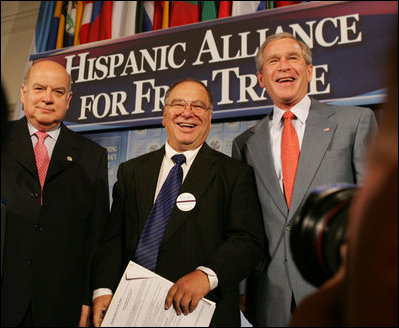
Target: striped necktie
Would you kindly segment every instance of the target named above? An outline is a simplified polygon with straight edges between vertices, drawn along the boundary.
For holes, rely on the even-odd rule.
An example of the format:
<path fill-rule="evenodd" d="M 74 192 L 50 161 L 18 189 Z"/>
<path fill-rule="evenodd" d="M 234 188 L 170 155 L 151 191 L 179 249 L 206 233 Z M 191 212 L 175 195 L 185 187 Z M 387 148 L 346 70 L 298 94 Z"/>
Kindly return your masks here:
<path fill-rule="evenodd" d="M 183 154 L 173 155 L 172 159 L 175 164 L 173 168 L 170 171 L 159 193 L 145 225 L 133 258 L 134 261 L 150 270 L 154 271 L 156 266 L 159 248 L 178 194 L 182 183 L 183 171 L 181 165 L 187 161 Z"/>

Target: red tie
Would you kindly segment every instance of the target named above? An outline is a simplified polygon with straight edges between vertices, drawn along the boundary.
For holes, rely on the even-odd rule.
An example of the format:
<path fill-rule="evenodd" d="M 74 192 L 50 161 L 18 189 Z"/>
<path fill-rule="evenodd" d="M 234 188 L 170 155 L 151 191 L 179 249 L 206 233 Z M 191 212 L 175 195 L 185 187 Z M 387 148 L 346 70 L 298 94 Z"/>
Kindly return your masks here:
<path fill-rule="evenodd" d="M 49 157 L 47 149 L 44 143 L 45 138 L 49 135 L 48 134 L 44 132 L 38 131 L 38 132 L 34 134 L 37 136 L 38 140 L 34 148 L 34 150 L 36 161 L 41 189 L 43 192 L 43 187 L 45 180 L 49 164 Z"/>
<path fill-rule="evenodd" d="M 293 191 L 297 167 L 300 151 L 298 137 L 295 129 L 292 123 L 292 119 L 296 117 L 291 111 L 287 111 L 283 114 L 284 124 L 282 133 L 281 146 L 281 156 L 282 166 L 283 182 L 288 208 L 290 207 L 291 200 Z"/>

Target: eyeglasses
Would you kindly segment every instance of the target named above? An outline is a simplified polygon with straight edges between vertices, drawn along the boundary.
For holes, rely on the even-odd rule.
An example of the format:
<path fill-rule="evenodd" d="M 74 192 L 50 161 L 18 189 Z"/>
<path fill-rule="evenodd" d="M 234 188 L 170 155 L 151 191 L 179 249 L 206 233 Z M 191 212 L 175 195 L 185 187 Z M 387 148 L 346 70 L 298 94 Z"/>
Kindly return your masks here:
<path fill-rule="evenodd" d="M 181 113 L 185 110 L 186 106 L 190 106 L 189 107 L 194 114 L 200 116 L 205 114 L 211 107 L 206 107 L 202 102 L 196 101 L 192 102 L 188 102 L 184 100 L 175 100 L 168 104 L 164 104 L 167 106 L 171 107 L 177 115 Z"/>

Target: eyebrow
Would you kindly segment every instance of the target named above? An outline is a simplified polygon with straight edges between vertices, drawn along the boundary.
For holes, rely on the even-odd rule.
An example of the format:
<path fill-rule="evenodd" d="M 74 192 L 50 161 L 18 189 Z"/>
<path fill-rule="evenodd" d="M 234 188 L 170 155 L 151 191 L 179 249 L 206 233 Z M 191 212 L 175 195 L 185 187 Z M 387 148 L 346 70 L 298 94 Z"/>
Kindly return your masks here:
<path fill-rule="evenodd" d="M 34 83 L 33 82 L 32 87 L 41 87 L 45 88 L 46 86 L 40 83 Z M 64 91 L 65 93 L 66 89 L 66 88 L 62 86 L 58 87 L 56 87 L 51 90 L 57 90 Z"/>

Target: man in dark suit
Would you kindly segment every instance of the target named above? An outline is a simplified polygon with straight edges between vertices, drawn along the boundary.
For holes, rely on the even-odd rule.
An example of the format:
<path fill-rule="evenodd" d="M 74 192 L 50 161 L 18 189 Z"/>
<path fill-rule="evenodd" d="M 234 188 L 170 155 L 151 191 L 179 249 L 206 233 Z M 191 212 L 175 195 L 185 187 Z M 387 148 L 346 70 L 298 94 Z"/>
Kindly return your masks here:
<path fill-rule="evenodd" d="M 92 259 L 96 250 L 108 216 L 109 202 L 107 172 L 107 153 L 105 149 L 67 128 L 62 122 L 70 103 L 71 95 L 71 84 L 70 77 L 62 65 L 51 61 L 42 61 L 33 65 L 27 73 L 21 89 L 21 100 L 24 106 L 25 117 L 10 124 L 6 141 L 2 150 L 1 163 L 1 194 L 7 203 L 7 224 L 4 260 L 4 272 L 1 289 L 1 326 L 68 326 L 87 325 L 90 312 L 91 296 L 91 277 Z M 42 162 L 36 155 L 36 146 L 41 147 L 41 153 L 45 158 Z M 38 136 L 42 133 L 48 135 L 44 140 L 44 145 L 39 143 Z M 46 169 L 41 166 L 46 160 L 49 164 Z"/>
<path fill-rule="evenodd" d="M 376 121 L 373 113 L 370 109 L 350 106 L 333 106 L 321 103 L 307 96 L 308 84 L 311 80 L 313 67 L 310 48 L 287 32 L 269 36 L 260 48 L 256 56 L 257 73 L 260 86 L 265 89 L 274 102 L 273 111 L 252 128 L 246 131 L 234 140 L 232 152 L 233 157 L 243 160 L 254 168 L 258 192 L 262 207 L 265 231 L 269 242 L 268 250 L 265 254 L 265 263 L 247 279 L 246 316 L 253 325 L 271 327 L 288 325 L 291 313 L 299 301 L 316 289 L 303 279 L 293 261 L 289 242 L 291 225 L 295 213 L 302 205 L 308 194 L 316 188 L 326 184 L 337 183 L 360 184 L 364 172 L 363 156 L 371 137 L 376 129 Z M 283 143 L 283 137 L 293 142 Z M 285 130 L 292 132 L 288 138 Z M 295 152 L 295 160 L 290 157 Z M 282 160 L 289 156 L 289 161 Z"/>
<path fill-rule="evenodd" d="M 159 191 L 173 163 L 171 158 L 176 154 L 184 154 L 187 162 L 182 164 L 183 180 L 179 194 L 188 193 L 193 205 L 189 210 L 185 211 L 174 203 L 170 218 L 160 246 L 154 272 L 175 283 L 170 289 L 165 301 L 166 308 L 170 308 L 172 302 L 177 313 L 187 315 L 194 310 L 201 298 L 206 297 L 216 302 L 216 309 L 211 322 L 213 326 L 240 326 L 238 285 L 240 280 L 244 278 L 260 260 L 264 250 L 264 237 L 259 203 L 252 169 L 243 163 L 211 149 L 205 142 L 211 126 L 212 106 L 212 96 L 208 88 L 198 80 L 186 79 L 173 85 L 165 95 L 165 108 L 163 121 L 169 140 L 161 149 L 130 160 L 120 165 L 118 173 L 118 180 L 114 186 L 110 225 L 95 263 L 93 319 L 95 326 L 101 325 L 102 312 L 108 308 L 112 295 L 99 295 L 101 288 L 107 288 L 114 291 L 129 260 L 134 259 L 139 241 L 152 207 Z"/>

